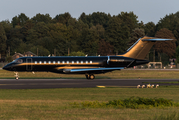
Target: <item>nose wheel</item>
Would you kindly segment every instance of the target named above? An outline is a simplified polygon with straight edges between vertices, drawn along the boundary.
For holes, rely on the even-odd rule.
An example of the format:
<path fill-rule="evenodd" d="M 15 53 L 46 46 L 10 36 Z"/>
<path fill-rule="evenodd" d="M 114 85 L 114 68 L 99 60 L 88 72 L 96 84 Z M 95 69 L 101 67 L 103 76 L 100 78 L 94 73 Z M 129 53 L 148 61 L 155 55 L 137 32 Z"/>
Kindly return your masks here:
<path fill-rule="evenodd" d="M 19 79 L 19 75 L 18 72 L 14 72 L 15 74 L 15 79 L 18 80 Z"/>
<path fill-rule="evenodd" d="M 87 76 L 86 74 L 86 79 L 91 79 L 91 80 L 95 79 L 95 76 L 92 74 L 88 74 Z"/>

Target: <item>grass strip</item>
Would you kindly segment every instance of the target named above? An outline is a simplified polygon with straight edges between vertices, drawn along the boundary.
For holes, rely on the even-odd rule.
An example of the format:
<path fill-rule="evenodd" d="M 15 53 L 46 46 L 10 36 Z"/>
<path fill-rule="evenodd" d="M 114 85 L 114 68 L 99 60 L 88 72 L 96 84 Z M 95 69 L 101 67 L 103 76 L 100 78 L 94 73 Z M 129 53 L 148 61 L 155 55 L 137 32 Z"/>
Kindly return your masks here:
<path fill-rule="evenodd" d="M 75 102 L 73 103 L 69 103 L 75 108 L 81 108 L 79 107 L 86 108 L 109 108 L 107 107 L 112 108 L 128 108 L 137 109 L 144 108 L 161 107 L 169 107 L 173 106 L 178 107 L 179 105 L 179 103 L 176 103 L 171 100 L 166 99 L 162 98 L 150 98 L 134 97 L 130 97 L 130 98 L 122 100 L 121 99 L 117 100 L 110 101 L 106 102 L 91 101 L 87 101 L 79 103 Z"/>
<path fill-rule="evenodd" d="M 165 114 L 158 115 L 160 116 L 156 115 L 153 117 L 155 118 L 149 118 L 149 120 L 179 120 L 179 115 L 175 112 L 165 115 Z"/>

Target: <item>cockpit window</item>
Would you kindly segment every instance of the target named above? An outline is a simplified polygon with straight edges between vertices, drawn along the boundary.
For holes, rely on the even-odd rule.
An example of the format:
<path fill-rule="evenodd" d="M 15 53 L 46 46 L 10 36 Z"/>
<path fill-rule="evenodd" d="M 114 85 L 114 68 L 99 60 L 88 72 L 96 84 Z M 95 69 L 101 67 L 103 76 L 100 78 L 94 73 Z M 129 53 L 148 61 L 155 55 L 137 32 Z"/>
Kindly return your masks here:
<path fill-rule="evenodd" d="M 13 62 L 17 63 L 23 63 L 23 60 L 22 59 L 18 59 Z"/>

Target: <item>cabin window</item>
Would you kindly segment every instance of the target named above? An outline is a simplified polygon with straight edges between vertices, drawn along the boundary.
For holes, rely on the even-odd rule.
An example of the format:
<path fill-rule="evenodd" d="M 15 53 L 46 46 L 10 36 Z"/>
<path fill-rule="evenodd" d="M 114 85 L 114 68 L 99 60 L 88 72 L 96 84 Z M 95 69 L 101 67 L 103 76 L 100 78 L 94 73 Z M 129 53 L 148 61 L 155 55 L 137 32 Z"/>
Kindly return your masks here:
<path fill-rule="evenodd" d="M 35 61 L 35 64 L 37 64 L 37 61 Z"/>
<path fill-rule="evenodd" d="M 39 61 L 40 64 L 43 62 Z"/>
<path fill-rule="evenodd" d="M 67 61 L 67 64 L 69 64 L 69 61 Z"/>
<path fill-rule="evenodd" d="M 81 61 L 81 64 L 83 64 L 83 61 Z"/>
<path fill-rule="evenodd" d="M 75 62 L 78 64 L 79 62 L 80 61 Z"/>
<path fill-rule="evenodd" d="M 50 64 L 51 64 L 51 61 L 47 62 Z"/>
<path fill-rule="evenodd" d="M 65 62 L 66 61 L 61 62 L 64 64 Z"/>
<path fill-rule="evenodd" d="M 86 61 L 86 64 L 88 64 L 88 61 Z"/>
<path fill-rule="evenodd" d="M 55 64 L 55 61 L 53 61 L 53 64 Z"/>
<path fill-rule="evenodd" d="M 90 61 L 90 64 L 92 64 L 92 61 Z"/>
<path fill-rule="evenodd" d="M 72 64 L 74 64 L 74 61 L 72 61 Z"/>
<path fill-rule="evenodd" d="M 60 61 L 58 61 L 58 64 L 60 64 Z"/>
<path fill-rule="evenodd" d="M 46 64 L 46 61 L 44 61 L 44 64 Z"/>

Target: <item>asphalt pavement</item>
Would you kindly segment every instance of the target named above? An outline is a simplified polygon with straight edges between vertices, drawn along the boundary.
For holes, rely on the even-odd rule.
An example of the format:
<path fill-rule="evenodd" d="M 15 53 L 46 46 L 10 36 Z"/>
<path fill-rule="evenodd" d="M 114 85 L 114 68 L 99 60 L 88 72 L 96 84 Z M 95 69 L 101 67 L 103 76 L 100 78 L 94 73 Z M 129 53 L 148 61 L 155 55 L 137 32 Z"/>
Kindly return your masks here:
<path fill-rule="evenodd" d="M 0 89 L 38 89 L 57 88 L 93 88 L 98 86 L 113 87 L 119 87 L 136 88 L 138 84 L 139 85 L 145 85 L 147 84 L 142 82 L 161 82 L 166 81 L 164 82 L 171 81 L 179 81 L 179 79 L 141 79 L 96 79 L 92 80 L 82 79 L 21 79 L 17 80 L 13 79 L 0 79 Z M 160 86 L 163 85 L 173 85 L 171 84 L 160 84 Z M 179 84 L 175 84 L 175 85 L 179 85 Z M 154 85 L 156 85 L 155 83 Z"/>

